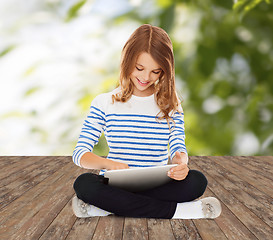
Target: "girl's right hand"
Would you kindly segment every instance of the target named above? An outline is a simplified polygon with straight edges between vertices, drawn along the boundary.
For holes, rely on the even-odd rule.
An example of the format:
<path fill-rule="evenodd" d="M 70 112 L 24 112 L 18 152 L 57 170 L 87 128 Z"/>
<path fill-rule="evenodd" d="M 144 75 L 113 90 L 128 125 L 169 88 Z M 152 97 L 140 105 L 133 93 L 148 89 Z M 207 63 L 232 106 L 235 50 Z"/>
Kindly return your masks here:
<path fill-rule="evenodd" d="M 124 163 L 122 163 L 114 161 L 108 159 L 109 161 L 107 165 L 108 165 L 107 168 L 107 170 L 114 170 L 123 169 L 127 169 L 129 168 L 128 164 Z"/>

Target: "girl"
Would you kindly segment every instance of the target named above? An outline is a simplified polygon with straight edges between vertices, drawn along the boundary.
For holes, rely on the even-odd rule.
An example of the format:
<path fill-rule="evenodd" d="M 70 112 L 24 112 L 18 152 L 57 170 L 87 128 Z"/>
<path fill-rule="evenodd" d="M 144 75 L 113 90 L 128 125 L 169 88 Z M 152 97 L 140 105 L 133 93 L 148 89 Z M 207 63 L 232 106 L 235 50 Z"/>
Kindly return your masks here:
<path fill-rule="evenodd" d="M 75 216 L 80 217 L 105 216 L 113 213 L 119 216 L 174 219 L 214 218 L 220 216 L 221 208 L 219 201 L 215 198 L 210 197 L 196 201 L 192 201 L 203 195 L 207 185 L 207 180 L 201 172 L 188 169 L 188 157 L 185 145 L 184 122 L 184 116 L 181 105 L 176 92 L 175 84 L 174 61 L 172 43 L 167 33 L 161 28 L 145 24 L 135 30 L 126 43 L 122 51 L 119 87 L 111 92 L 98 95 L 92 102 L 89 113 L 85 121 L 77 144 L 72 157 L 75 164 L 85 169 L 101 169 L 100 174 L 85 173 L 79 176 L 74 183 L 74 187 L 76 194 L 72 201 L 72 206 Z M 107 184 L 107 179 L 103 177 L 105 170 L 124 169 L 131 167 L 146 167 L 162 165 L 166 165 L 168 161 L 168 146 L 172 163 L 179 164 L 168 172 L 171 182 L 146 191 L 130 192 Z M 106 159 L 91 153 L 101 134 L 103 130 L 109 147 L 109 153 Z"/>

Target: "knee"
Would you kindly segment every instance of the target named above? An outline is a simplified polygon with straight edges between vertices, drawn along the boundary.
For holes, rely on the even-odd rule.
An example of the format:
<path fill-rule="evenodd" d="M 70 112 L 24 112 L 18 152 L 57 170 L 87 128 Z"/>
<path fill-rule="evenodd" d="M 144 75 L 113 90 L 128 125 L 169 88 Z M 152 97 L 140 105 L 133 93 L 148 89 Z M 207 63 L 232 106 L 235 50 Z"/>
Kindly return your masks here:
<path fill-rule="evenodd" d="M 77 197 L 81 199 L 86 202 L 89 202 L 89 196 L 95 196 L 97 191 L 98 190 L 100 185 L 104 183 L 103 182 L 104 177 L 102 176 L 91 173 L 85 173 L 81 175 L 74 181 L 73 187 L 76 193 Z"/>
<path fill-rule="evenodd" d="M 195 170 L 190 170 L 189 175 L 190 173 L 191 178 L 195 180 L 194 181 L 195 188 L 197 192 L 198 197 L 202 196 L 204 193 L 206 189 L 208 183 L 207 179 L 203 173 L 199 171 Z"/>

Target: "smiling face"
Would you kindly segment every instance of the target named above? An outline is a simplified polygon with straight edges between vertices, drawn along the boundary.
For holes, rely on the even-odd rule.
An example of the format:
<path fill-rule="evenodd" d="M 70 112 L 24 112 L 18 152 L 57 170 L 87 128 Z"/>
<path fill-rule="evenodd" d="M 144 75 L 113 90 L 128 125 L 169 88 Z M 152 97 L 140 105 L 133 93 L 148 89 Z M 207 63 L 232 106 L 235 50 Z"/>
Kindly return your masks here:
<path fill-rule="evenodd" d="M 151 55 L 146 52 L 142 52 L 137 59 L 136 62 L 134 69 L 130 76 L 131 81 L 132 80 L 134 88 L 133 93 L 133 94 L 137 96 L 144 97 L 152 95 L 154 92 L 154 84 L 159 78 L 161 74 L 162 70 L 160 66 L 154 60 Z"/>

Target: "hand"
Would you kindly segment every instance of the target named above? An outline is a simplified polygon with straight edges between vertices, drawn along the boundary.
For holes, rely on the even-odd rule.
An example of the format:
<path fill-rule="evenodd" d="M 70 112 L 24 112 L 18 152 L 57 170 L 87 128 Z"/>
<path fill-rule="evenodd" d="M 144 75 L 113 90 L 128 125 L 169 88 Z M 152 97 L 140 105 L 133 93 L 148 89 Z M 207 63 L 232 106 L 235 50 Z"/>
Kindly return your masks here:
<path fill-rule="evenodd" d="M 188 174 L 189 170 L 188 165 L 187 167 L 188 158 L 187 154 L 181 152 L 177 152 L 176 151 L 175 156 L 172 161 L 173 164 L 178 164 L 178 166 L 171 168 L 168 172 L 168 176 L 173 179 L 176 180 L 184 180 Z"/>
<path fill-rule="evenodd" d="M 107 165 L 108 165 L 107 168 L 107 170 L 114 170 L 123 169 L 127 169 L 129 168 L 128 164 L 119 162 L 113 161 L 109 159 L 108 159 L 109 161 Z"/>

